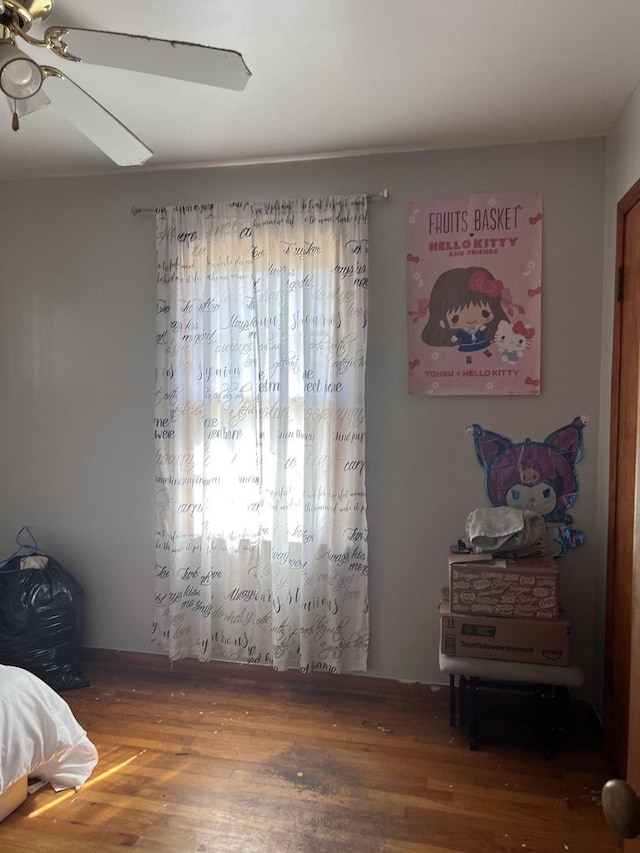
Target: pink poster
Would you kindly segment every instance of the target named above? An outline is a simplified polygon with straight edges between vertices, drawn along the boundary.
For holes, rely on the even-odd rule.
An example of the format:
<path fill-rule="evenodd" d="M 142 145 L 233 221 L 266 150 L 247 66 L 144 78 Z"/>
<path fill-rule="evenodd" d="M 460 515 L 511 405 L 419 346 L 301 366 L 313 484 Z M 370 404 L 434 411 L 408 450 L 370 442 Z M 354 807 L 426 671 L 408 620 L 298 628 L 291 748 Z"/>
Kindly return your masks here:
<path fill-rule="evenodd" d="M 410 201 L 408 212 L 407 272 L 409 393 L 419 395 L 536 395 L 540 393 L 542 195 L 535 192 L 507 192 Z"/>

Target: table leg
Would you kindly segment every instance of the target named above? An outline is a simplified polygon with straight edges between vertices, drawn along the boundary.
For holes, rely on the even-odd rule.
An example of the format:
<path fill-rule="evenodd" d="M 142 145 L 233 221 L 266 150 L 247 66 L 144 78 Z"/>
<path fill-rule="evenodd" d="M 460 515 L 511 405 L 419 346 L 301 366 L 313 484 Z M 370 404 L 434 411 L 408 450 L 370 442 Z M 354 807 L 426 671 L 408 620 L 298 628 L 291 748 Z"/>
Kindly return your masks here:
<path fill-rule="evenodd" d="M 468 684 L 467 677 L 461 675 L 459 678 L 458 697 L 459 709 L 459 722 L 460 726 L 464 727 L 466 723 L 466 704 L 467 686 Z"/>
<path fill-rule="evenodd" d="M 449 704 L 450 726 L 456 726 L 456 693 L 455 676 L 451 673 L 449 676 Z"/>

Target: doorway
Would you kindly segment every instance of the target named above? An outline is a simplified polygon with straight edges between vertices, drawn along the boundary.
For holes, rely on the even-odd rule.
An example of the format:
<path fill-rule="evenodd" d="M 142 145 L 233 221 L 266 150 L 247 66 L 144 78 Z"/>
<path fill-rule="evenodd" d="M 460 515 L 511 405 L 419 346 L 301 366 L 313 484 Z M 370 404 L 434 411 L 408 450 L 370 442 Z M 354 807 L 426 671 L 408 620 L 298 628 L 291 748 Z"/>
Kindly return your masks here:
<path fill-rule="evenodd" d="M 640 600 L 640 455 L 638 406 L 640 402 L 640 180 L 631 189 L 618 204 L 616 259 L 618 272 L 617 295 L 614 319 L 611 418 L 610 473 L 605 660 L 605 689 L 603 715 L 605 751 L 613 762 L 617 773 L 638 791 L 640 787 L 640 625 L 636 624 Z M 627 849 L 640 849 L 632 841 Z"/>

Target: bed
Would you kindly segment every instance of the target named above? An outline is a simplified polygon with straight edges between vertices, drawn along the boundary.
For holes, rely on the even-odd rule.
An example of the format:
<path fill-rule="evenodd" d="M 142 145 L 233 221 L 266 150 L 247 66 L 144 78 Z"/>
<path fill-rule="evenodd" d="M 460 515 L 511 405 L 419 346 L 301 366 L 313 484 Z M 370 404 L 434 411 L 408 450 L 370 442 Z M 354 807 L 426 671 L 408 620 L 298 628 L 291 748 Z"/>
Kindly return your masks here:
<path fill-rule="evenodd" d="M 57 791 L 81 786 L 91 774 L 98 759 L 97 750 L 75 718 L 67 703 L 40 679 L 22 668 L 0 665 L 0 821 L 27 799 L 27 778 L 36 777 L 48 783 Z"/>

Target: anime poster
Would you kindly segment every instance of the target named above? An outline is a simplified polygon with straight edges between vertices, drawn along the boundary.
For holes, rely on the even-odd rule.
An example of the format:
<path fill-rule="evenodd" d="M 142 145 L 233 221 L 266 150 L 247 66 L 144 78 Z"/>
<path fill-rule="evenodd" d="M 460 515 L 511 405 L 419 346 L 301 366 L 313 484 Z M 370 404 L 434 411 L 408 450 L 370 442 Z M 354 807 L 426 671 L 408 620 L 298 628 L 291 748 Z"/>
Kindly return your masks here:
<path fill-rule="evenodd" d="M 419 395 L 535 395 L 540 393 L 542 194 L 535 192 L 507 192 L 411 201 L 409 205 L 407 257 L 409 393 Z"/>

